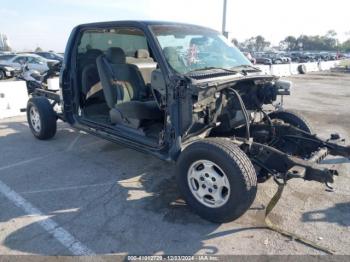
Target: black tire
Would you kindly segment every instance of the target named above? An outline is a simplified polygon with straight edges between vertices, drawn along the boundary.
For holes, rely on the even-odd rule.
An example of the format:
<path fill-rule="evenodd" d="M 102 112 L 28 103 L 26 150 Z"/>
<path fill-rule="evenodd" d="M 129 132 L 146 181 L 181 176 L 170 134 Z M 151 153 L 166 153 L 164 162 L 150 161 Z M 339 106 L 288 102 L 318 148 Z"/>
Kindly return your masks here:
<path fill-rule="evenodd" d="M 313 134 L 313 130 L 311 124 L 300 114 L 294 111 L 290 110 L 283 110 L 279 111 L 276 111 L 269 114 L 270 119 L 276 119 L 281 120 L 286 123 L 296 127 L 302 130 L 311 134 Z"/>
<path fill-rule="evenodd" d="M 4 71 L 2 70 L 0 70 L 0 80 L 2 80 L 6 78 L 6 75 Z"/>
<path fill-rule="evenodd" d="M 291 110 L 284 110 L 282 111 L 276 111 L 269 114 L 270 119 L 275 120 L 273 119 L 281 120 L 285 123 L 289 124 L 311 134 L 313 134 L 313 130 L 311 125 L 310 124 L 303 116 L 296 112 Z M 260 170 L 257 175 L 258 175 L 258 183 L 263 183 L 267 181 L 271 176 L 271 174 L 267 173 L 266 170 Z M 263 120 L 266 121 L 266 118 Z"/>
<path fill-rule="evenodd" d="M 257 190 L 257 178 L 254 167 L 247 155 L 236 145 L 224 138 L 210 138 L 195 142 L 188 146 L 180 155 L 176 165 L 177 177 L 177 181 L 179 188 L 183 195 L 188 205 L 199 215 L 203 218 L 212 222 L 219 223 L 232 221 L 243 215 L 249 209 L 255 198 Z M 188 172 L 192 164 L 200 160 L 206 160 L 215 163 L 226 175 L 230 187 L 230 191 L 227 195 L 227 202 L 219 207 L 209 207 L 200 202 L 191 191 L 188 179 Z"/>
<path fill-rule="evenodd" d="M 46 98 L 38 97 L 30 98 L 27 104 L 27 120 L 31 131 L 35 137 L 41 140 L 46 140 L 51 138 L 55 135 L 57 128 L 57 116 L 53 109 L 52 105 L 50 103 Z M 33 123 L 32 110 L 34 111 L 36 110 L 39 116 L 40 128 L 35 127 L 35 120 Z"/>
<path fill-rule="evenodd" d="M 298 72 L 301 74 L 306 74 L 307 72 L 306 66 L 303 64 L 302 64 L 298 66 Z"/>

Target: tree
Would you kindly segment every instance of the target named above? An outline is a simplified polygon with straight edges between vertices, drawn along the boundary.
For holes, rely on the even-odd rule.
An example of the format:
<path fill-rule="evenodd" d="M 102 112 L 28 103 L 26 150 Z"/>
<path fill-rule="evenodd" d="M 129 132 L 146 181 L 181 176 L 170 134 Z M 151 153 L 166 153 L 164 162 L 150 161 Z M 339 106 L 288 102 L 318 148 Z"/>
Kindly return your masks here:
<path fill-rule="evenodd" d="M 43 51 L 41 47 L 37 47 L 35 50 L 35 52 L 42 52 Z"/>
<path fill-rule="evenodd" d="M 348 39 L 348 40 L 342 43 L 341 46 L 341 50 L 345 52 L 350 52 L 350 39 Z"/>
<path fill-rule="evenodd" d="M 266 41 L 264 37 L 260 35 L 257 35 L 259 36 L 249 38 L 242 43 L 242 47 L 245 49 L 250 51 L 251 52 L 258 52 L 263 51 L 268 47 L 269 47 L 271 43 L 267 41 Z"/>
<path fill-rule="evenodd" d="M 293 36 L 287 36 L 285 39 L 280 42 L 280 47 L 282 47 L 282 49 L 290 51 L 295 50 L 299 49 L 298 48 L 298 43 L 297 39 Z"/>
<path fill-rule="evenodd" d="M 297 51 L 301 50 L 310 51 L 340 51 L 340 50 L 349 52 L 350 44 L 350 39 L 345 42 L 341 45 L 337 37 L 337 32 L 334 30 L 329 30 L 323 35 L 301 35 L 298 37 L 288 36 L 279 42 L 279 46 L 275 48 L 277 49 L 289 51 Z M 246 51 L 253 52 L 259 52 L 264 51 L 270 46 L 270 42 L 266 41 L 264 37 L 260 35 L 246 39 L 243 43 L 239 43 L 236 39 L 232 39 L 232 42 L 239 48 Z"/>
<path fill-rule="evenodd" d="M 325 44 L 329 51 L 330 50 L 336 50 L 339 44 L 339 40 L 335 37 L 337 37 L 337 34 L 335 30 L 329 30 L 326 34 L 326 35 L 322 37 L 322 41 L 323 40 Z"/>
<path fill-rule="evenodd" d="M 271 43 L 265 40 L 265 38 L 260 35 L 259 34 L 256 38 L 256 48 L 257 50 L 255 51 L 262 51 L 267 47 L 269 47 Z"/>
<path fill-rule="evenodd" d="M 297 43 L 303 47 L 303 50 L 314 50 L 323 51 L 321 50 L 330 51 L 336 51 L 339 44 L 339 40 L 336 38 L 337 34 L 334 30 L 330 30 L 323 36 L 316 35 L 312 36 L 302 35 L 297 38 Z M 299 48 L 294 48 L 295 51 Z"/>
<path fill-rule="evenodd" d="M 325 37 L 332 38 L 336 38 L 337 34 L 335 30 L 328 30 L 325 36 Z"/>

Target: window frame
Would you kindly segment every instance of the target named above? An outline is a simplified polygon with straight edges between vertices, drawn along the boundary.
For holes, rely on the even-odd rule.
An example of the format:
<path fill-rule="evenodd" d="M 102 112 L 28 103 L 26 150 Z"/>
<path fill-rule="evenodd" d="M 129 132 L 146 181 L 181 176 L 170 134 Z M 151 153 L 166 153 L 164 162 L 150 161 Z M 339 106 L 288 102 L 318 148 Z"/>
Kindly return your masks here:
<path fill-rule="evenodd" d="M 170 78 L 175 74 L 168 65 L 162 52 L 158 42 L 150 29 L 150 24 L 136 21 L 120 21 L 118 22 L 103 22 L 80 25 L 74 28 L 68 40 L 65 52 L 64 60 L 60 76 L 60 86 L 62 90 L 62 98 L 63 96 L 65 101 L 64 108 L 65 116 L 69 123 L 73 125 L 79 125 L 78 109 L 80 104 L 80 92 L 78 72 L 78 46 L 79 48 L 81 38 L 85 31 L 90 30 L 116 28 L 121 27 L 123 28 L 128 27 L 138 29 L 142 31 L 146 37 L 150 53 L 151 52 L 152 56 L 157 62 L 158 66 L 162 73 L 166 84 L 166 91 L 168 94 L 168 87 L 170 82 Z"/>
<path fill-rule="evenodd" d="M 122 48 L 125 53 L 127 57 L 130 52 L 135 52 L 139 49 L 147 49 L 149 52 L 150 47 L 149 46 L 147 37 L 144 31 L 138 28 L 126 26 L 112 26 L 114 27 L 106 28 L 102 28 L 96 29 L 98 28 L 91 29 L 87 29 L 83 31 L 78 41 L 78 46 L 77 53 L 80 54 L 84 53 L 84 52 L 80 52 L 84 47 L 81 46 L 83 37 L 86 32 L 96 30 L 96 31 L 99 30 L 102 32 L 97 32 L 97 34 L 103 34 L 102 30 L 117 29 L 115 30 L 122 29 L 129 30 L 127 29 L 134 30 L 139 30 L 143 35 L 145 40 L 145 44 L 146 44 L 144 47 L 129 51 L 123 46 L 119 46 L 111 44 L 110 45 L 106 50 L 99 48 L 97 47 L 99 46 L 92 46 L 91 49 L 97 49 L 103 51 L 101 52 L 105 52 L 107 51 L 109 47 L 117 47 Z M 122 35 L 127 36 L 127 34 L 120 34 L 122 37 Z M 87 43 L 86 46 L 90 44 L 88 43 Z M 86 52 L 87 50 L 84 51 Z"/>

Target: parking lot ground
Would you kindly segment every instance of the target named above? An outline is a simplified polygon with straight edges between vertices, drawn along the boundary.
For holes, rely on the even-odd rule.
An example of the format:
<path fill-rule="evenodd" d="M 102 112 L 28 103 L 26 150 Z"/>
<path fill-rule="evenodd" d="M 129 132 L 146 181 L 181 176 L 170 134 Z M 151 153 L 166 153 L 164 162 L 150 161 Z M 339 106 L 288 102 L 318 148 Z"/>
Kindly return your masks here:
<path fill-rule="evenodd" d="M 179 198 L 174 177 L 172 164 L 166 163 L 154 158 L 74 130 L 64 123 L 59 122 L 57 135 L 51 141 L 40 141 L 33 138 L 23 117 L 0 120 L 0 254 L 80 255 L 85 254 L 175 254 L 179 255 L 200 254 L 321 254 L 323 253 L 264 228 L 264 208 L 276 190 L 276 185 L 270 180 L 264 184 L 260 184 L 256 200 L 248 212 L 236 221 L 220 225 L 210 223 L 198 217 Z M 280 226 L 334 250 L 339 254 L 350 254 L 350 160 L 338 157 L 329 157 L 324 162 L 324 166 L 338 163 L 342 176 L 336 179 L 335 192 L 327 192 L 324 185 L 296 180 L 289 182 L 282 199 L 273 212 L 272 220 Z M 285 98 L 286 108 L 299 110 L 311 122 L 316 132 L 325 137 L 329 134 L 338 132 L 346 138 L 350 138 L 350 74 L 314 73 L 289 78 L 294 82 L 293 96 Z"/>

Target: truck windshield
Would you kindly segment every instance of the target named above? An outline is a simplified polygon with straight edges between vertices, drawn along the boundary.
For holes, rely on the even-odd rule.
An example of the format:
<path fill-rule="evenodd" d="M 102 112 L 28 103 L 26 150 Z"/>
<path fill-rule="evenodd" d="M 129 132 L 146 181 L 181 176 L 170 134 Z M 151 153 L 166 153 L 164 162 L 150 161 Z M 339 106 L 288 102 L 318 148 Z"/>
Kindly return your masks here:
<path fill-rule="evenodd" d="M 184 25 L 152 25 L 151 29 L 163 50 L 164 55 L 169 65 L 178 73 L 187 74 L 194 71 L 217 68 L 230 69 L 244 65 L 251 65 L 250 61 L 232 44 L 223 36 L 216 31 L 198 26 Z"/>

